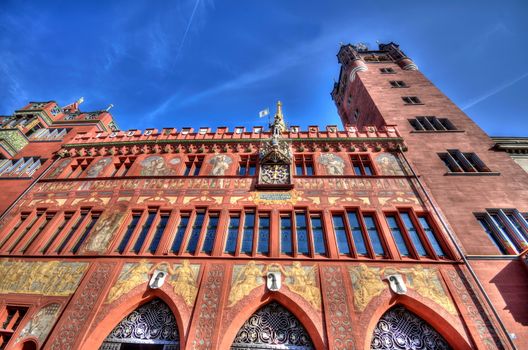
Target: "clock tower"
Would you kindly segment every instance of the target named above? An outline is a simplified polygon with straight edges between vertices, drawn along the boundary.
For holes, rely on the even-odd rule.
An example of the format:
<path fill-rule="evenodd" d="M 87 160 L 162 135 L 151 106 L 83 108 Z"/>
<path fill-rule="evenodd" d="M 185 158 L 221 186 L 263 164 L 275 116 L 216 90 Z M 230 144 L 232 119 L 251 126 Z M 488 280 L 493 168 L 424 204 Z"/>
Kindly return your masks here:
<path fill-rule="evenodd" d="M 291 170 L 292 157 L 292 153 L 290 145 L 287 141 L 282 138 L 282 134 L 287 130 L 282 112 L 282 104 L 279 100 L 277 104 L 277 112 L 274 117 L 273 123 L 270 126 L 272 137 L 262 143 L 259 154 L 260 162 L 258 181 L 256 187 L 260 189 L 291 189 L 293 186 Z"/>

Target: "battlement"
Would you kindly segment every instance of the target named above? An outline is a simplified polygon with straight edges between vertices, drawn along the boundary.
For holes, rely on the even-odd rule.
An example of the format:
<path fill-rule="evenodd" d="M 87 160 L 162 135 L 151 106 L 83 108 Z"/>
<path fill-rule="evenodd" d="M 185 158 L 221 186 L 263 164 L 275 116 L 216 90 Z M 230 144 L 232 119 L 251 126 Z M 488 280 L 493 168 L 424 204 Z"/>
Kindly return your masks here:
<path fill-rule="evenodd" d="M 72 146 L 80 144 L 107 143 L 133 143 L 167 141 L 198 141 L 202 142 L 207 140 L 214 141 L 224 140 L 225 141 L 235 140 L 238 142 L 246 140 L 248 141 L 269 139 L 271 136 L 271 131 L 264 131 L 264 128 L 260 126 L 255 126 L 250 131 L 243 127 L 235 127 L 234 131 L 230 131 L 227 127 L 219 127 L 214 131 L 207 127 L 199 128 L 197 131 L 190 127 L 185 127 L 180 130 L 173 128 L 163 128 L 161 131 L 157 129 L 135 130 L 108 132 L 103 132 L 79 133 L 68 145 Z M 339 130 L 336 125 L 329 125 L 320 130 L 319 126 L 309 126 L 307 130 L 302 130 L 297 126 L 291 126 L 287 132 L 283 132 L 282 135 L 285 139 L 297 140 L 308 139 L 341 139 L 345 138 L 356 139 L 391 139 L 402 137 L 394 125 L 388 125 L 382 128 L 378 128 L 374 126 L 367 126 L 359 130 L 355 127 L 349 126 L 344 130 Z"/>

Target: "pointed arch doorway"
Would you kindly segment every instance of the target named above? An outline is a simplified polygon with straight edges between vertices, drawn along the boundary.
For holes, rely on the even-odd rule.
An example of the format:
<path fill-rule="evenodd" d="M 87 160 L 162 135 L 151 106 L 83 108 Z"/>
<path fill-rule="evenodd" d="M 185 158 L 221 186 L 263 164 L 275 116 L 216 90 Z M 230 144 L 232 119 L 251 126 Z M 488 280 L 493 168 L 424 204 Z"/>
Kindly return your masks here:
<path fill-rule="evenodd" d="M 314 350 L 315 348 L 309 334 L 300 322 L 291 312 L 276 302 L 271 302 L 258 310 L 245 322 L 238 332 L 229 350 L 266 350 L 281 349 L 304 350 Z"/>
<path fill-rule="evenodd" d="M 388 310 L 379 320 L 374 330 L 371 345 L 371 350 L 453 350 L 444 338 L 426 322 L 402 306 L 397 306 Z"/>
<path fill-rule="evenodd" d="M 175 317 L 168 305 L 164 303 L 161 299 L 154 299 L 151 301 L 142 305 L 125 317 L 108 335 L 99 349 L 102 350 L 178 350 L 180 345 L 178 329 Z"/>

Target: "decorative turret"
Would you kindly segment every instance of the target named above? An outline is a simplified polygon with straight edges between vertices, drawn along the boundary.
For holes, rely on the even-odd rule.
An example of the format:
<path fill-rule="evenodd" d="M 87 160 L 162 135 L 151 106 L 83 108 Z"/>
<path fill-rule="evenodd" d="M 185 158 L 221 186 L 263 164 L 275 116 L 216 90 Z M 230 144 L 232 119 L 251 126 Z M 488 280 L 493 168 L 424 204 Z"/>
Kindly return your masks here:
<path fill-rule="evenodd" d="M 289 144 L 286 140 L 282 139 L 282 135 L 287 129 L 282 111 L 282 104 L 279 100 L 277 104 L 277 110 L 273 122 L 270 126 L 272 137 L 261 144 L 259 153 L 260 161 L 259 179 L 257 185 L 258 188 L 288 189 L 292 187 L 291 169 L 292 157 L 292 152 Z"/>
<path fill-rule="evenodd" d="M 398 44 L 391 42 L 387 44 L 379 44 L 379 51 L 386 51 L 391 57 L 402 69 L 407 70 L 418 70 L 418 68 L 414 62 L 404 54 L 404 52 L 400 49 Z"/>

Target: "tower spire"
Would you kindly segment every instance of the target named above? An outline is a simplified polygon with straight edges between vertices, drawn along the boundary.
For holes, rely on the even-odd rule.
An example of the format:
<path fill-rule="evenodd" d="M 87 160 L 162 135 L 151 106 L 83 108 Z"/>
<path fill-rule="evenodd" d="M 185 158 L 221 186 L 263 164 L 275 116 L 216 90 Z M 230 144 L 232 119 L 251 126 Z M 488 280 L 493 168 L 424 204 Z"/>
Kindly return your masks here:
<path fill-rule="evenodd" d="M 270 125 L 272 132 L 273 135 L 277 137 L 280 136 L 282 132 L 286 131 L 286 125 L 284 121 L 284 117 L 282 111 L 282 102 L 278 100 L 277 105 L 277 111 L 274 118 L 272 125 Z"/>

